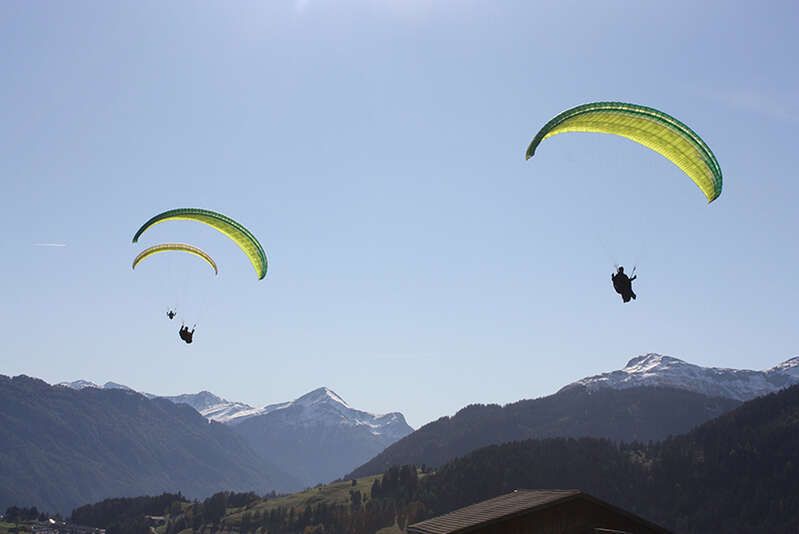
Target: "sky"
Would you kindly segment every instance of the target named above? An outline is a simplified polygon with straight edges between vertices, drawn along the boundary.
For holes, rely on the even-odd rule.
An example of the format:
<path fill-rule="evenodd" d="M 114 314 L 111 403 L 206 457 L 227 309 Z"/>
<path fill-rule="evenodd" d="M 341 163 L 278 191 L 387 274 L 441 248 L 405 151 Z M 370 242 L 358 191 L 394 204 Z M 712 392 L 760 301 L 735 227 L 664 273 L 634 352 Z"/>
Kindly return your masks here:
<path fill-rule="evenodd" d="M 167 395 L 208 390 L 231 400 L 263 405 L 292 399 L 320 386 L 329 386 L 353 406 L 373 412 L 401 411 L 414 428 L 473 403 L 503 403 L 546 395 L 581 377 L 620 368 L 635 355 L 656 351 L 706 366 L 765 369 L 798 354 L 795 303 L 799 295 L 797 230 L 799 77 L 795 64 L 799 7 L 795 2 L 608 2 L 469 0 L 276 0 L 265 2 L 6 2 L 0 3 L 0 210 L 2 271 L 0 279 L 0 373 L 61 380 L 115 381 L 145 392 Z M 624 139 L 592 134 L 567 134 L 544 141 L 530 162 L 523 157 L 528 143 L 544 123 L 565 108 L 597 100 L 633 101 L 669 112 L 697 131 L 715 152 L 724 173 L 724 192 L 712 205 L 681 171 L 659 155 Z M 187 221 L 158 225 L 133 244 L 132 235 L 151 215 L 176 207 L 204 207 L 235 217 L 257 235 L 269 255 L 269 273 L 261 282 L 236 246 L 213 230 Z M 193 256 L 162 254 L 131 270 L 132 258 L 146 246 L 174 241 L 189 242 L 211 253 L 221 269 L 218 277 Z M 637 301 L 624 305 L 609 283 L 614 263 L 638 266 Z M 178 319 L 197 324 L 194 344 L 186 345 L 177 337 Z M 180 317 L 170 323 L 164 312 L 176 304 Z"/>

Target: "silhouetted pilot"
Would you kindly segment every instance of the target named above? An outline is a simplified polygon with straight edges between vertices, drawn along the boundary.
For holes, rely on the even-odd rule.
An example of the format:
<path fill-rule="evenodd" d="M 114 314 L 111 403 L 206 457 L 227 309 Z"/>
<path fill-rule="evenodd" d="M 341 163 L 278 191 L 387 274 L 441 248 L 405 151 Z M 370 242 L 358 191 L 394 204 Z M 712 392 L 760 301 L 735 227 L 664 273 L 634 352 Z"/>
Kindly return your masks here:
<path fill-rule="evenodd" d="M 167 313 L 168 318 L 171 320 L 176 316 L 176 314 L 173 310 L 169 310 Z"/>
<path fill-rule="evenodd" d="M 184 325 L 179 331 L 180 338 L 188 344 L 192 343 L 193 339 L 194 327 L 190 332 L 188 327 Z"/>
<path fill-rule="evenodd" d="M 621 295 L 624 303 L 628 302 L 632 299 L 635 300 L 636 296 L 632 289 L 632 281 L 636 279 L 637 275 L 633 275 L 630 279 L 624 272 L 624 268 L 620 265 L 616 274 L 612 275 L 612 280 L 615 291 Z"/>

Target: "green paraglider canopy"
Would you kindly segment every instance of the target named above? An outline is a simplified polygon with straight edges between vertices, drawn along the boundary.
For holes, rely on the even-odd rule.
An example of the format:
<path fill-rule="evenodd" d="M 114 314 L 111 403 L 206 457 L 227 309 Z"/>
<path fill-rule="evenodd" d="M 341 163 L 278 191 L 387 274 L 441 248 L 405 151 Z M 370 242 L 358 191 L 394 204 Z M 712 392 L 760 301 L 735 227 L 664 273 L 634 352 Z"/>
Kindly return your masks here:
<path fill-rule="evenodd" d="M 574 107 L 561 113 L 549 121 L 536 135 L 528 147 L 526 153 L 526 159 L 530 159 L 535 153 L 538 146 L 543 140 L 558 134 L 568 132 L 588 132 L 612 134 L 627 138 L 649 148 L 665 157 L 686 173 L 704 193 L 709 203 L 718 198 L 722 190 L 722 172 L 716 157 L 706 143 L 690 128 L 675 118 L 658 110 L 644 106 L 619 102 L 595 102 Z"/>
<path fill-rule="evenodd" d="M 136 256 L 132 264 L 133 270 L 143 260 L 155 254 L 171 251 L 178 251 L 188 253 L 199 257 L 208 263 L 214 271 L 215 274 L 218 274 L 218 268 L 214 260 L 204 251 L 194 246 L 183 243 L 165 243 L 149 247 Z"/>
<path fill-rule="evenodd" d="M 151 218 L 136 232 L 133 238 L 134 243 L 138 242 L 139 237 L 148 229 L 154 225 L 173 220 L 188 220 L 203 223 L 215 229 L 228 237 L 235 242 L 242 251 L 246 254 L 254 268 L 259 279 L 263 279 L 266 275 L 268 266 L 267 257 L 260 243 L 250 231 L 238 222 L 222 214 L 208 210 L 197 208 L 180 208 L 163 212 Z"/>

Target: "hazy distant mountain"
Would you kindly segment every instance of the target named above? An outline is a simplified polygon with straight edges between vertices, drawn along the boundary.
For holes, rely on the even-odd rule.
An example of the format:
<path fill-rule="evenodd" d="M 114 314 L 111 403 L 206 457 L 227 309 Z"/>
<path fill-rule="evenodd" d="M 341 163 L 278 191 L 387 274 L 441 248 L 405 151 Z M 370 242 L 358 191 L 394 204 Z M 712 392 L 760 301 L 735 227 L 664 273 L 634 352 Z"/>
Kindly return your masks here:
<path fill-rule="evenodd" d="M 341 397 L 328 388 L 322 387 L 291 401 L 256 408 L 240 402 L 232 402 L 205 391 L 166 398 L 174 402 L 188 404 L 207 418 L 227 424 L 248 441 L 252 448 L 308 486 L 337 478 L 374 456 L 390 445 L 413 431 L 401 413 L 375 414 L 351 408 Z"/>
<path fill-rule="evenodd" d="M 390 446 L 377 456 L 348 475 L 357 477 L 380 473 L 394 465 L 415 464 L 436 467 L 484 446 L 533 438 L 560 437 L 595 437 L 621 441 L 653 441 L 684 432 L 737 406 L 740 402 L 733 399 L 715 398 L 688 391 L 672 388 L 641 387 L 621 390 L 605 389 L 590 391 L 585 388 L 571 388 L 550 396 L 505 405 L 470 405 L 451 417 L 444 417 L 426 425 Z"/>
<path fill-rule="evenodd" d="M 764 371 L 743 370 L 697 366 L 673 357 L 651 353 L 631 359 L 623 369 L 582 379 L 564 387 L 563 390 L 583 386 L 592 392 L 604 388 L 621 389 L 645 386 L 657 386 L 672 387 L 692 391 L 706 395 L 729 398 L 744 401 L 773 392 L 795 384 L 799 383 L 799 357 L 795 357 Z"/>
<path fill-rule="evenodd" d="M 191 408 L 160 399 L 149 399 L 128 389 L 107 385 L 103 388 L 72 383 L 65 387 L 51 386 L 42 381 L 24 376 L 13 377 L 0 376 L 0 509 L 16 504 L 67 512 L 74 506 L 114 496 L 156 494 L 165 491 L 181 491 L 189 497 L 203 497 L 220 490 L 263 491 L 297 488 L 298 482 L 260 457 L 226 426 L 208 421 Z"/>
<path fill-rule="evenodd" d="M 342 398 L 329 388 L 321 387 L 304 395 L 293 401 L 270 405 L 263 408 L 263 415 L 272 414 L 278 415 L 285 419 L 295 426 L 311 427 L 316 426 L 332 426 L 368 429 L 369 433 L 375 436 L 381 436 L 390 441 L 396 441 L 414 430 L 406 423 L 403 414 L 396 412 L 385 414 L 375 414 L 351 408 Z"/>
<path fill-rule="evenodd" d="M 190 406 L 206 418 L 231 426 L 235 432 L 243 436 L 252 448 L 272 464 L 277 465 L 307 487 L 337 478 L 373 457 L 387 447 L 413 431 L 401 413 L 375 414 L 352 408 L 339 396 L 329 388 L 321 387 L 294 400 L 257 408 L 244 403 L 230 401 L 207 391 L 191 394 L 163 397 L 171 402 Z M 99 388 L 96 384 L 83 380 L 60 384 L 74 389 Z M 111 387 L 131 389 L 117 384 L 105 383 L 104 389 Z"/>
<path fill-rule="evenodd" d="M 413 431 L 401 413 L 374 414 L 352 408 L 343 399 L 330 389 L 324 387 L 313 391 L 293 401 L 267 406 L 259 414 L 245 419 L 232 428 L 245 438 L 254 449 L 302 481 L 308 486 L 338 478 Z"/>

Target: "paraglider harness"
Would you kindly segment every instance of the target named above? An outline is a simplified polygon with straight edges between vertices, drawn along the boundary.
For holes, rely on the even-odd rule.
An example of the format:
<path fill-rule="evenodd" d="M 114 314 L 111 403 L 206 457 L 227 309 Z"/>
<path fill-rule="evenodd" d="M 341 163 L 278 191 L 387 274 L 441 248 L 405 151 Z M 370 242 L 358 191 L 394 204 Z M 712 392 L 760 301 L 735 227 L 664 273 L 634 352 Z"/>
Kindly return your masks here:
<path fill-rule="evenodd" d="M 179 329 L 179 334 L 180 338 L 188 344 L 191 344 L 193 340 L 193 335 L 196 325 L 193 326 L 191 331 L 189 331 L 188 326 L 182 325 L 180 331 Z"/>

